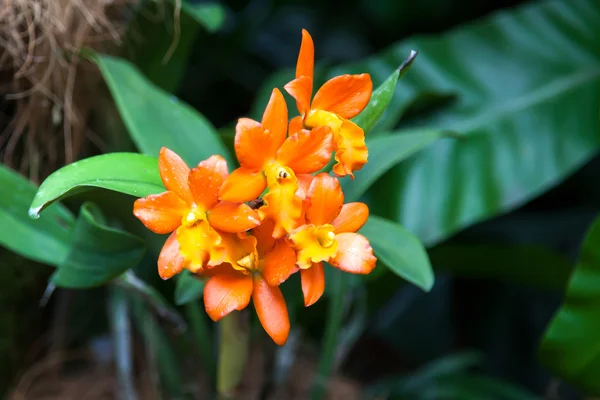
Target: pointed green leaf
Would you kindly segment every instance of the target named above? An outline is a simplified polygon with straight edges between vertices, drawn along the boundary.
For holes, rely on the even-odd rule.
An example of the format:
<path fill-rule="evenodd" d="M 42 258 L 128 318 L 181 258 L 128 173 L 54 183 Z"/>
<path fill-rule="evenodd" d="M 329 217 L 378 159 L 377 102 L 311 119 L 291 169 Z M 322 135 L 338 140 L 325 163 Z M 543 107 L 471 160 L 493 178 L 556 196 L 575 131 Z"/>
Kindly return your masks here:
<path fill-rule="evenodd" d="M 422 244 L 415 236 L 400 225 L 391 221 L 371 215 L 366 223 L 359 232 L 368 238 L 379 260 L 393 272 L 404 279 L 414 284 L 424 290 L 429 291 L 433 285 L 434 279 L 434 275 L 426 252 Z M 380 262 L 377 268 L 383 267 Z"/>
<path fill-rule="evenodd" d="M 232 167 L 234 162 L 226 147 L 219 138 L 218 133 L 208 120 L 192 107 L 148 81 L 136 67 L 126 60 L 106 55 L 95 55 L 94 58 L 112 94 L 116 104 L 132 138 L 142 153 L 157 157 L 161 147 L 166 147 L 177 153 L 190 165 L 195 165 L 199 162 L 215 154 L 222 155 Z"/>
<path fill-rule="evenodd" d="M 105 222 L 98 207 L 92 203 L 86 203 L 82 206 L 79 218 L 76 222 L 69 254 L 53 275 L 51 279 L 56 286 L 71 288 L 87 288 L 104 284 L 138 264 L 144 255 L 145 249 L 144 243 L 140 238 L 123 231 L 108 227 Z"/>
<path fill-rule="evenodd" d="M 33 260 L 56 266 L 63 262 L 68 253 L 74 219 L 71 213 L 61 205 L 57 204 L 49 208 L 44 216 L 38 220 L 33 220 L 28 216 L 27 209 L 34 197 L 37 190 L 36 186 L 14 171 L 0 164 L 0 186 L 2 190 L 0 197 L 0 245 L 5 247 L 23 256 Z"/>
<path fill-rule="evenodd" d="M 200 3 L 200 4 L 184 0 L 182 0 L 182 10 L 190 16 L 208 31 L 213 32 L 217 31 L 223 24 L 226 16 L 224 7 L 218 3 Z"/>
<path fill-rule="evenodd" d="M 141 197 L 165 191 L 158 170 L 158 163 L 156 158 L 135 153 L 111 153 L 92 157 L 70 164 L 56 171 L 45 180 L 38 190 L 30 206 L 29 215 L 33 218 L 37 218 L 42 210 L 55 201 L 59 199 L 93 187 L 102 188 L 123 193 L 137 197 Z"/>
<path fill-rule="evenodd" d="M 185 270 L 177 277 L 176 287 L 174 296 L 176 305 L 183 305 L 189 302 L 194 301 L 202 297 L 204 288 L 204 281 L 195 277 L 189 271 Z"/>
<path fill-rule="evenodd" d="M 593 223 L 588 231 L 583 243 L 579 260 L 569 282 L 563 304 L 551 322 L 541 342 L 539 353 L 542 363 L 563 378 L 593 394 L 600 395 L 600 347 L 598 341 L 600 332 L 600 216 Z"/>

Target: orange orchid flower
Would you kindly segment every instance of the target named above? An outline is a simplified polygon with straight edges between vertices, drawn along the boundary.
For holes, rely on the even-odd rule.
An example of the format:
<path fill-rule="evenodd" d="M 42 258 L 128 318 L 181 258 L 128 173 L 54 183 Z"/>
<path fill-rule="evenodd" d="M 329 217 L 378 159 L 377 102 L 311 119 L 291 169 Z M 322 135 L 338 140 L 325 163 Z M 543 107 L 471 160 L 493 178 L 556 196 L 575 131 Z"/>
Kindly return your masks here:
<path fill-rule="evenodd" d="M 295 269 L 296 256 L 294 251 L 285 240 L 275 240 L 272 236 L 273 224 L 268 222 L 252 230 L 253 236 L 242 234 L 230 234 L 223 236 L 223 243 L 227 250 L 229 257 L 228 263 L 204 271 L 200 274 L 210 277 L 204 288 L 204 301 L 206 310 L 209 316 L 216 322 L 233 311 L 244 309 L 252 299 L 261 324 L 276 344 L 283 345 L 287 340 L 290 329 L 290 323 L 287 308 L 279 284 L 286 280 Z"/>
<path fill-rule="evenodd" d="M 307 176 L 323 168 L 330 159 L 333 147 L 331 129 L 324 126 L 312 131 L 298 130 L 287 138 L 288 116 L 287 107 L 282 94 L 278 89 L 274 89 L 260 123 L 247 118 L 240 118 L 237 124 L 234 147 L 240 166 L 225 181 L 219 193 L 221 199 L 225 201 L 238 202 L 250 201 L 259 197 L 268 186 L 270 193 L 263 197 L 266 205 L 263 215 L 276 221 L 274 235 L 279 238 L 293 228 L 301 213 L 302 190 L 298 193 L 301 183 L 308 180 Z M 295 198 L 300 195 L 300 201 Z"/>
<path fill-rule="evenodd" d="M 134 204 L 134 214 L 150 230 L 159 234 L 171 233 L 164 245 L 158 258 L 158 271 L 161 278 L 168 279 L 185 268 L 195 273 L 207 265 L 212 266 L 222 263 L 226 255 L 226 249 L 222 242 L 222 232 L 237 233 L 246 231 L 259 225 L 260 221 L 259 215 L 246 204 L 220 202 L 217 194 L 228 173 L 226 161 L 220 156 L 214 155 L 199 163 L 197 167 L 190 169 L 180 157 L 172 151 L 163 147 L 159 155 L 159 172 L 167 191 L 136 200 Z"/>
<path fill-rule="evenodd" d="M 369 212 L 368 207 L 364 204 L 359 202 L 344 204 L 344 197 L 338 180 L 325 173 L 321 173 L 314 178 L 307 193 L 306 224 L 301 226 L 290 233 L 289 238 L 297 251 L 297 265 L 300 269 L 302 289 L 306 307 L 314 304 L 323 294 L 325 280 L 323 262 L 327 262 L 343 271 L 356 274 L 369 274 L 374 268 L 377 260 L 368 239 L 361 235 L 356 233 L 364 224 L 367 220 Z"/>
<path fill-rule="evenodd" d="M 285 90 L 295 99 L 301 116 L 292 119 L 290 124 L 292 132 L 303 126 L 314 129 L 318 127 L 327 126 L 332 130 L 334 136 L 335 158 L 337 162 L 333 168 L 334 173 L 339 176 L 349 175 L 354 178 L 353 172 L 362 168 L 367 161 L 368 153 L 362 128 L 350 121 L 364 109 L 370 101 L 372 90 L 372 82 L 369 74 L 343 75 L 335 77 L 326 82 L 316 93 L 311 103 L 314 75 L 314 46 L 312 38 L 307 31 L 302 30 L 302 40 L 296 70 L 296 78 L 284 86 Z"/>

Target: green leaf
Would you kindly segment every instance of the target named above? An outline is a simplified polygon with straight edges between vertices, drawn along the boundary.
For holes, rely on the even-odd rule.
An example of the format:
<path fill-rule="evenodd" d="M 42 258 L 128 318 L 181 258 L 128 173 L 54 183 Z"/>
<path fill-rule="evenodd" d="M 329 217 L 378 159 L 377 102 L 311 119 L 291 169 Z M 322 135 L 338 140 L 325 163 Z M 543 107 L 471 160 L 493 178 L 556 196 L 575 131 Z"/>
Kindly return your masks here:
<path fill-rule="evenodd" d="M 27 215 L 27 208 L 33 199 L 37 190 L 36 186 L 20 175 L 6 167 L 0 165 L 0 186 L 2 190 L 0 197 L 0 245 L 5 247 L 29 259 L 56 266 L 63 262 L 68 253 L 74 219 L 71 213 L 61 205 L 57 204 L 49 207 L 44 217 L 34 221 Z"/>
<path fill-rule="evenodd" d="M 180 275 L 179 273 L 176 283 L 176 287 L 174 296 L 176 305 L 182 305 L 196 300 L 202 297 L 204 288 L 204 281 L 195 277 L 189 271 L 185 270 Z"/>
<path fill-rule="evenodd" d="M 426 252 L 420 241 L 411 233 L 398 224 L 382 218 L 374 216 L 370 216 L 366 224 L 361 228 L 360 233 L 368 238 L 379 260 L 385 264 L 392 272 L 412 283 L 424 290 L 429 291 L 433 285 L 434 279 L 434 275 Z M 379 269 L 383 266 L 379 264 Z"/>
<path fill-rule="evenodd" d="M 373 128 L 384 113 L 391 101 L 394 94 L 397 83 L 401 76 L 405 74 L 414 61 L 418 53 L 415 51 L 411 51 L 409 57 L 403 62 L 401 66 L 390 75 L 378 88 L 374 90 L 368 105 L 353 121 L 364 130 L 365 136 Z"/>
<path fill-rule="evenodd" d="M 360 170 L 355 172 L 355 180 L 346 179 L 341 180 L 345 198 L 347 202 L 358 200 L 365 191 L 390 168 L 425 148 L 438 139 L 447 135 L 447 132 L 440 130 L 416 130 L 414 131 L 399 131 L 392 135 L 379 137 L 372 139 L 367 139 L 367 144 L 369 151 L 369 162 Z M 393 152 L 389 150 L 394 148 Z"/>
<path fill-rule="evenodd" d="M 156 158 L 134 153 L 111 153 L 92 157 L 70 164 L 54 172 L 41 185 L 31 203 L 29 211 L 29 215 L 33 218 L 39 217 L 40 212 L 53 202 L 59 199 L 93 187 L 101 188 L 115 191 L 138 197 L 159 193 L 165 190 L 159 175 L 157 159 Z"/>
<path fill-rule="evenodd" d="M 597 342 L 600 332 L 600 216 L 593 223 L 587 233 L 582 246 L 579 261 L 568 284 L 564 302 L 550 324 L 541 342 L 539 353 L 542 363 L 564 379 L 596 395 L 600 395 L 600 382 L 598 378 L 600 371 L 600 347 Z"/>
<path fill-rule="evenodd" d="M 98 207 L 91 203 L 85 203 L 81 208 L 80 215 L 75 225 L 71 246 L 68 256 L 52 276 L 51 280 L 56 286 L 70 288 L 87 288 L 101 285 L 117 277 L 140 262 L 145 252 L 144 242 L 139 238 L 126 232 L 111 228 L 107 226 Z"/>
<path fill-rule="evenodd" d="M 218 3 L 202 3 L 198 4 L 184 0 L 182 0 L 182 10 L 190 16 L 208 31 L 213 32 L 217 31 L 223 24 L 226 16 L 224 7 Z M 170 0 L 174 2 L 176 0 Z"/>
<path fill-rule="evenodd" d="M 177 97 L 166 92 L 147 80 L 134 65 L 125 60 L 106 55 L 95 55 L 94 58 L 102 73 L 132 138 L 138 147 L 143 153 L 157 157 L 162 146 L 167 147 L 177 153 L 190 165 L 195 165 L 199 162 L 215 154 L 223 156 L 232 167 L 235 163 L 225 146 L 221 141 L 216 130 L 207 119 L 189 105 L 180 101 Z"/>

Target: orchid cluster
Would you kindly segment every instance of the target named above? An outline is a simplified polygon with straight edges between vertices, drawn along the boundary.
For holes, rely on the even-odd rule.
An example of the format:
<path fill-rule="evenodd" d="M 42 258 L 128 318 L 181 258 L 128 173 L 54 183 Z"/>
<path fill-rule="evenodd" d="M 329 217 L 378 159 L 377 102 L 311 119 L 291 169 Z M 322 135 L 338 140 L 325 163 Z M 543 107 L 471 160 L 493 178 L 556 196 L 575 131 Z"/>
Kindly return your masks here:
<path fill-rule="evenodd" d="M 357 202 L 344 204 L 344 197 L 338 177 L 351 176 L 367 162 L 368 153 L 363 130 L 350 120 L 363 110 L 371 99 L 372 83 L 369 74 L 337 76 L 326 82 L 313 96 L 314 46 L 310 34 L 303 29 L 295 79 L 283 87 L 296 101 L 300 115 L 289 120 L 285 99 L 279 89 L 274 89 L 260 122 L 243 117 L 237 122 L 234 148 L 240 167 L 229 174 L 226 161 L 220 155 L 214 155 L 190 169 L 178 155 L 166 148 L 160 149 L 159 172 L 167 191 L 136 200 L 133 213 L 154 233 L 169 234 L 158 259 L 158 272 L 165 280 L 186 269 L 207 281 L 204 290 L 204 304 L 210 318 L 217 321 L 233 311 L 245 309 L 252 299 L 261 324 L 276 344 L 282 345 L 287 341 L 290 325 L 286 304 L 279 286 L 293 274 L 299 271 L 305 306 L 313 305 L 323 294 L 325 285 L 324 262 L 348 273 L 369 274 L 375 266 L 376 259 L 369 241 L 357 232 L 367 221 L 369 210 L 365 204 Z M 337 177 L 322 172 L 334 154 L 333 172 Z"/>

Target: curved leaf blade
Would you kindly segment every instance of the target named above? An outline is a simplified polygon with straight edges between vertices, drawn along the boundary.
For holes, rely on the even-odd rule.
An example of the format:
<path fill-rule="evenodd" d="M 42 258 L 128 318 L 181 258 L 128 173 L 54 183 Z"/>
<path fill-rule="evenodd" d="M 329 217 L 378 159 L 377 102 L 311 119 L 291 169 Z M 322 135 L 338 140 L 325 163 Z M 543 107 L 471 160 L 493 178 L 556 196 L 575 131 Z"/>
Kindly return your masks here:
<path fill-rule="evenodd" d="M 383 262 L 392 272 L 404 279 L 414 284 L 425 291 L 429 291 L 433 285 L 434 281 L 434 275 L 426 252 L 421 242 L 414 235 L 398 224 L 382 218 L 374 216 L 370 216 L 366 224 L 361 228 L 360 233 L 368 238 L 379 260 Z"/>
<path fill-rule="evenodd" d="M 73 233 L 73 239 L 68 256 L 52 276 L 51 280 L 56 286 L 68 288 L 87 288 L 101 285 L 117 277 L 140 262 L 145 252 L 144 242 L 139 238 L 126 232 L 111 228 L 106 225 L 99 208 L 92 203 L 85 203 L 82 208 Z"/>
<path fill-rule="evenodd" d="M 54 172 L 41 185 L 31 203 L 29 214 L 32 218 L 37 218 L 42 210 L 55 201 L 81 191 L 94 187 L 107 189 L 138 197 L 143 197 L 165 191 L 158 170 L 158 162 L 156 158 L 136 153 L 112 153 L 92 157 L 70 164 Z"/>
<path fill-rule="evenodd" d="M 55 266 L 63 262 L 68 252 L 75 218 L 66 208 L 59 204 L 54 205 L 48 209 L 44 216 L 38 220 L 33 220 L 28 216 L 27 208 L 35 196 L 37 188 L 24 177 L 6 167 L 0 165 L 0 187 L 2 187 L 2 195 L 0 195 L 0 245 L 5 247 L 25 257 L 36 261 Z"/>
<path fill-rule="evenodd" d="M 580 258 L 567 287 L 564 303 L 552 320 L 543 337 L 540 345 L 539 354 L 541 361 L 554 372 L 573 383 L 596 395 L 600 394 L 600 380 L 598 380 L 598 371 L 600 371 L 600 347 L 597 342 L 600 334 L 600 291 L 600 216 L 592 224 L 586 235 L 581 250 Z"/>
<path fill-rule="evenodd" d="M 218 3 L 204 3 L 198 4 L 183 0 L 182 6 L 182 10 L 186 13 L 202 26 L 209 32 L 214 33 L 223 25 L 226 16 L 224 6 Z"/>
<path fill-rule="evenodd" d="M 205 283 L 203 280 L 195 278 L 189 271 L 185 270 L 177 277 L 174 299 L 176 305 L 182 305 L 196 300 L 202 297 Z"/>
<path fill-rule="evenodd" d="M 143 153 L 153 156 L 158 156 L 161 147 L 167 147 L 181 156 L 188 165 L 195 165 L 199 162 L 215 154 L 223 156 L 228 162 L 230 166 L 234 166 L 234 161 L 226 147 L 220 139 L 216 130 L 206 118 L 189 105 L 181 101 L 176 97 L 166 92 L 147 80 L 135 66 L 126 60 L 106 55 L 98 55 L 93 56 L 112 94 L 116 104 L 132 138 L 138 147 Z"/>

